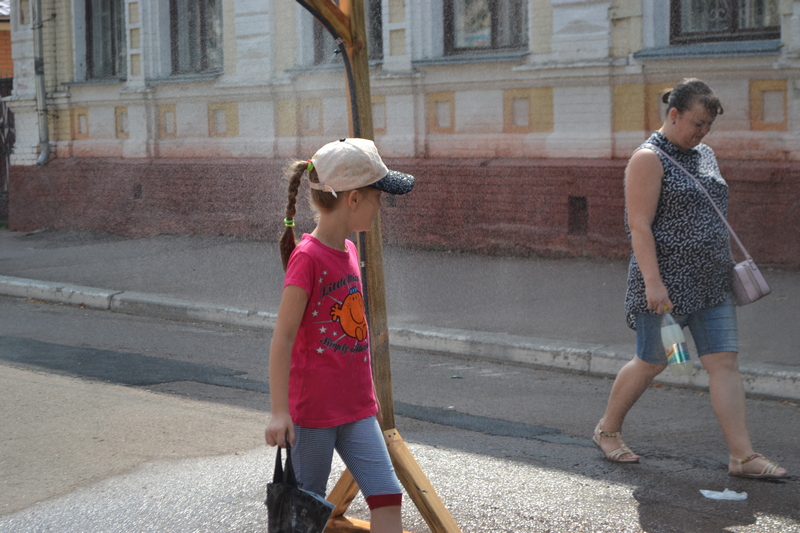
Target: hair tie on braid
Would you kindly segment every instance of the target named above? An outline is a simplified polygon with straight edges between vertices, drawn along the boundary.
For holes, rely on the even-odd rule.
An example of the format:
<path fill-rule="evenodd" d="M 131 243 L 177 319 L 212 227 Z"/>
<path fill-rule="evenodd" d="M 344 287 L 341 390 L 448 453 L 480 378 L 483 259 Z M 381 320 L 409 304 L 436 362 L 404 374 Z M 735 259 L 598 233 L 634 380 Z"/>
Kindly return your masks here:
<path fill-rule="evenodd" d="M 293 227 L 295 226 L 294 219 L 292 218 L 285 218 L 284 221 L 285 226 L 288 227 Z"/>
<path fill-rule="evenodd" d="M 309 173 L 313 171 L 314 170 L 314 166 L 312 160 L 310 159 L 308 160 L 307 161 L 307 170 Z"/>

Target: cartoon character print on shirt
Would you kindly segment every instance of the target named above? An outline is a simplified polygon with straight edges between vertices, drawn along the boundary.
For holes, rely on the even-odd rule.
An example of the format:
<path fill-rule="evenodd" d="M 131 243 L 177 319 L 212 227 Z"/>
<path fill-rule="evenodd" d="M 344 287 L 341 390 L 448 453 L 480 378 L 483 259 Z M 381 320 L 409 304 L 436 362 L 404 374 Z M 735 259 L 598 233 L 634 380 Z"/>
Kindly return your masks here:
<path fill-rule="evenodd" d="M 334 321 L 338 320 L 345 334 L 350 337 L 355 338 L 359 341 L 365 341 L 367 334 L 367 324 L 363 297 L 356 287 L 351 287 L 347 296 L 340 306 L 333 305 L 330 310 L 331 317 Z"/>
<path fill-rule="evenodd" d="M 321 354 L 329 349 L 342 354 L 351 354 L 368 351 L 368 329 L 363 295 L 358 290 L 359 277 L 350 273 L 341 272 L 337 280 L 330 281 L 328 271 L 324 271 L 318 281 L 320 298 L 316 305 L 322 309 L 313 311 L 312 316 L 324 316 L 328 300 L 334 301 L 327 310 L 330 320 L 322 320 L 315 323 L 322 324 L 318 332 L 322 335 L 320 340 L 321 346 L 317 348 L 317 352 Z M 365 354 L 364 361 L 368 360 Z"/>

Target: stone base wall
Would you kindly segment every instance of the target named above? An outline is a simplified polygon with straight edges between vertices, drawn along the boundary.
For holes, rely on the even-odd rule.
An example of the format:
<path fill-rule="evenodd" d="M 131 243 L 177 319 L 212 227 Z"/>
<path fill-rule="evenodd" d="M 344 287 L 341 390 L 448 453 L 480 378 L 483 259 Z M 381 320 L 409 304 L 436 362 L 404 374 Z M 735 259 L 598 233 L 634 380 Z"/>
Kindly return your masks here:
<path fill-rule="evenodd" d="M 389 167 L 416 175 L 418 184 L 408 196 L 384 197 L 381 226 L 386 243 L 422 248 L 458 250 L 491 254 L 524 255 L 536 254 L 550 257 L 581 256 L 616 259 L 627 258 L 630 249 L 624 231 L 623 160 L 550 159 L 546 160 L 474 159 L 386 159 Z M 280 171 L 287 161 L 268 159 L 192 160 L 184 159 L 135 160 L 82 158 L 54 160 L 46 166 L 13 166 L 10 183 L 9 226 L 14 231 L 31 231 L 40 228 L 94 230 L 135 237 L 165 233 L 226 234 L 275 241 L 282 231 L 287 187 Z M 721 161 L 720 166 L 730 186 L 730 222 L 759 264 L 800 267 L 800 163 Z M 298 202 L 297 233 L 313 229 L 313 214 L 305 201 Z"/>

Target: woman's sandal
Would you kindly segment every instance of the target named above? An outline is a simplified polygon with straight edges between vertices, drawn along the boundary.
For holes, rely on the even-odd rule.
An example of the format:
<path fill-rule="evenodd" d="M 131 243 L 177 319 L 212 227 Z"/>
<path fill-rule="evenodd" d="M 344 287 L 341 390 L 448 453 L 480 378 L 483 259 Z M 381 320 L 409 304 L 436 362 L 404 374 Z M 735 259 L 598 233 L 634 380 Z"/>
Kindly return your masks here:
<path fill-rule="evenodd" d="M 746 478 L 771 479 L 780 479 L 788 477 L 788 472 L 777 464 L 769 460 L 761 454 L 756 453 L 744 459 L 740 459 L 730 456 L 729 475 L 732 476 Z M 756 459 L 762 459 L 766 462 L 763 468 L 760 472 L 745 472 L 744 465 Z M 778 473 L 779 469 L 784 472 Z"/>
<path fill-rule="evenodd" d="M 598 423 L 592 439 L 594 443 L 601 451 L 607 460 L 616 463 L 639 463 L 640 459 L 637 455 L 632 452 L 622 439 L 620 432 L 607 432 L 600 429 L 600 424 Z M 607 454 L 605 452 L 601 446 L 600 441 L 602 437 L 612 438 L 616 438 L 619 445 L 619 448 Z M 634 456 L 631 458 L 623 459 L 623 457 L 627 455 Z"/>

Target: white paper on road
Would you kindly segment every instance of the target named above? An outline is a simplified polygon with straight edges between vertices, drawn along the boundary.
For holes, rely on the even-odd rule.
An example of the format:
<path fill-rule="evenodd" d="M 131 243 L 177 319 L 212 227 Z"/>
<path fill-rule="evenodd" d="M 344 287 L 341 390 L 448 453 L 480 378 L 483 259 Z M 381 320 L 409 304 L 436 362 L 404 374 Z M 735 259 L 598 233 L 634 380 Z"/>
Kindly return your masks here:
<path fill-rule="evenodd" d="M 739 492 L 732 491 L 726 488 L 723 492 L 714 491 L 701 489 L 700 491 L 706 498 L 718 500 L 728 500 L 739 501 L 747 499 L 747 493 L 745 492 L 737 493 Z"/>

